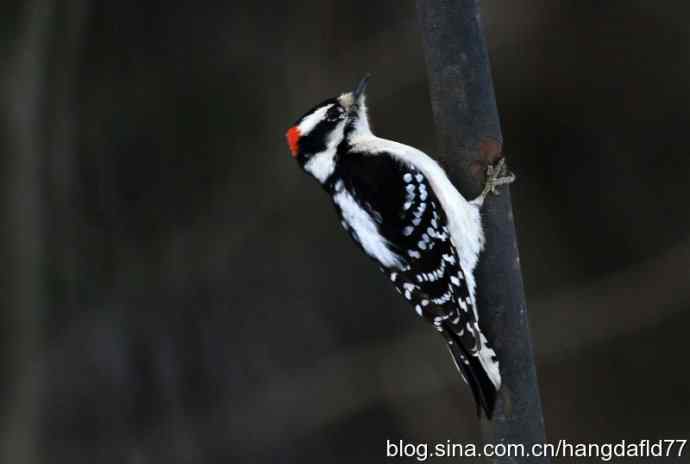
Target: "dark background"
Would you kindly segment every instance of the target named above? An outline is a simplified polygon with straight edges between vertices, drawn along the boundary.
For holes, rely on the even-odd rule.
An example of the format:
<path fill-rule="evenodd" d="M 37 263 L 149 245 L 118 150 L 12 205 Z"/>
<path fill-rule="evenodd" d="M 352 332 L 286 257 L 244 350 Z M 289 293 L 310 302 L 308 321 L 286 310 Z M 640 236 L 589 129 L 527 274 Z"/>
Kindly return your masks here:
<path fill-rule="evenodd" d="M 282 135 L 295 118 L 318 101 L 350 89 L 366 70 L 373 73 L 369 99 L 375 132 L 434 153 L 435 143 L 425 67 L 413 1 L 189 2 L 6 0 L 0 5 L 0 263 L 0 459 L 2 463 L 383 462 L 386 440 L 471 442 L 480 438 L 473 405 L 441 342 L 340 230 L 328 199 L 291 159 Z M 507 157 L 519 178 L 512 191 L 548 438 L 587 441 L 690 438 L 690 375 L 687 365 L 690 296 L 689 131 L 690 38 L 687 1 L 482 1 Z"/>

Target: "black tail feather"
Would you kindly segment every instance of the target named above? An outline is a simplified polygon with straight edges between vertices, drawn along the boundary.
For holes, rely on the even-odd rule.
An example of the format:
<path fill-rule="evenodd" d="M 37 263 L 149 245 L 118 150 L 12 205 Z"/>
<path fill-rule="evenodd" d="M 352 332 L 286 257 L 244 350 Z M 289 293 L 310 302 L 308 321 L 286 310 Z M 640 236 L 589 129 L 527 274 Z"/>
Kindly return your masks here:
<path fill-rule="evenodd" d="M 488 419 L 492 419 L 497 397 L 497 391 L 477 357 L 471 355 L 467 349 L 462 344 L 459 338 L 451 332 L 444 331 L 448 345 L 449 350 L 460 372 L 470 387 L 474 397 L 477 408 L 477 415 L 481 417 L 481 411 L 483 410 Z M 462 359 L 467 360 L 468 364 Z"/>

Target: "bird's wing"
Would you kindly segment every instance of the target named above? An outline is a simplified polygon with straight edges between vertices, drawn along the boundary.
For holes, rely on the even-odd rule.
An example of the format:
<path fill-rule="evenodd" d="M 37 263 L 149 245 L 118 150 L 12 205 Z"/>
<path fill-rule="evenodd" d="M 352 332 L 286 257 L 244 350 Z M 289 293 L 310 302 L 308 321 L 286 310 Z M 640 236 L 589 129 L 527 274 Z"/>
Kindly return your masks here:
<path fill-rule="evenodd" d="M 436 321 L 451 324 L 456 332 L 473 331 L 477 321 L 477 316 L 457 251 L 450 238 L 446 215 L 426 177 L 416 167 L 401 162 L 386 154 L 362 155 L 350 153 L 341 162 L 345 172 L 343 189 L 360 210 L 357 214 L 365 213 L 375 225 L 379 243 L 396 257 L 396 265 L 389 265 L 379 258 L 379 264 L 389 275 L 392 281 L 409 302 L 420 307 L 416 309 L 421 313 L 423 308 L 435 308 Z M 374 258 L 373 253 L 367 251 L 365 231 L 350 219 L 358 215 L 341 211 L 348 229 L 358 243 Z"/>
<path fill-rule="evenodd" d="M 489 347 L 479 327 L 478 313 L 455 247 L 451 239 L 446 215 L 428 180 L 420 170 L 384 154 L 370 155 L 348 154 L 347 176 L 343 178 L 347 190 L 376 225 L 381 242 L 398 259 L 393 266 L 378 259 L 379 264 L 403 297 L 414 306 L 418 314 L 431 321 L 451 344 L 459 344 L 451 352 L 465 378 L 472 387 L 489 395 L 494 386 L 496 390 L 500 387 L 500 377 L 494 351 Z M 355 233 L 352 237 L 366 249 Z M 476 364 L 473 369 L 466 368 L 471 364 Z"/>

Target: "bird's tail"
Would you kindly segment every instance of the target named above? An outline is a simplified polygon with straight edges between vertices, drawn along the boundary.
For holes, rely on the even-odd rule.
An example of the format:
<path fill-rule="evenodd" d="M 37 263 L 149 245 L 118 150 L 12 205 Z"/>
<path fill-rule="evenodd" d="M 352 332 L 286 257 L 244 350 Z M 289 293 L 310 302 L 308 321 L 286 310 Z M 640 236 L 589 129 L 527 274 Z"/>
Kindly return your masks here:
<path fill-rule="evenodd" d="M 445 330 L 444 333 L 448 342 L 448 347 L 455 364 L 466 383 L 470 386 L 476 403 L 478 416 L 484 411 L 488 419 L 492 418 L 498 392 L 500 388 L 500 374 L 498 374 L 498 365 L 496 361 L 485 359 L 481 356 L 487 357 L 489 351 L 492 356 L 496 356 L 486 343 L 486 339 L 479 332 L 476 336 L 481 338 L 481 348 L 477 354 L 472 354 L 464 345 L 459 336 L 452 331 Z M 488 367 L 487 362 L 493 363 Z"/>

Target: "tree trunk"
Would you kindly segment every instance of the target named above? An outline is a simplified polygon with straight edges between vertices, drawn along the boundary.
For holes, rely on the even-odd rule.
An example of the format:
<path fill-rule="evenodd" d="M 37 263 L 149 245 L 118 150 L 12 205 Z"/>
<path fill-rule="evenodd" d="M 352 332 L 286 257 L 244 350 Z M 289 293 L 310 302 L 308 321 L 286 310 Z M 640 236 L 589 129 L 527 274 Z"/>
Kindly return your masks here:
<path fill-rule="evenodd" d="M 473 198 L 481 189 L 487 164 L 500 160 L 502 140 L 500 125 L 494 94 L 488 55 L 482 32 L 478 0 L 417 0 L 417 9 L 427 63 L 432 106 L 441 156 L 440 161 L 445 164 L 452 179 L 467 198 Z M 482 212 L 486 243 L 477 271 L 478 305 L 480 313 L 480 324 L 495 348 L 500 363 L 503 385 L 493 421 L 482 421 L 483 440 L 488 443 L 524 443 L 528 451 L 531 444 L 545 442 L 543 418 L 529 329 L 510 195 L 508 188 L 500 188 L 500 196 L 489 195 Z M 545 463 L 548 458 L 526 457 L 495 458 L 495 462 Z"/>

